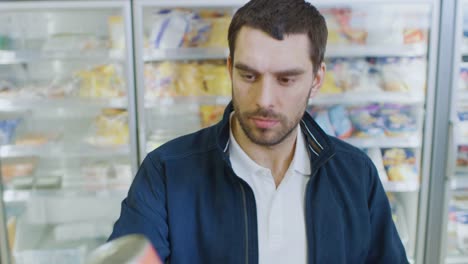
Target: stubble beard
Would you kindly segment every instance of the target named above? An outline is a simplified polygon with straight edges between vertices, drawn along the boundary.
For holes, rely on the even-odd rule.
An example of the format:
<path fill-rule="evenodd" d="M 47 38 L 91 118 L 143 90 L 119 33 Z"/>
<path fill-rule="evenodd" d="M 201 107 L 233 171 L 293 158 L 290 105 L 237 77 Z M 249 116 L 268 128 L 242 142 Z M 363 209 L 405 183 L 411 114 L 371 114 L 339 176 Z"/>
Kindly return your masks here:
<path fill-rule="evenodd" d="M 313 89 L 310 89 L 302 110 L 296 115 L 292 121 L 288 121 L 288 118 L 284 115 L 265 108 L 257 108 L 256 110 L 248 112 L 241 112 L 234 95 L 234 90 L 232 90 L 232 97 L 234 109 L 234 117 L 238 122 L 242 130 L 249 140 L 255 144 L 266 147 L 273 147 L 283 142 L 287 138 L 288 138 L 298 125 L 301 120 L 303 115 L 306 110 L 311 91 Z M 263 129 L 249 126 L 248 122 L 249 118 L 254 116 L 273 119 L 279 121 L 280 130 L 276 132 L 271 129 Z M 264 135 L 269 131 L 276 133 L 272 136 L 268 137 Z"/>

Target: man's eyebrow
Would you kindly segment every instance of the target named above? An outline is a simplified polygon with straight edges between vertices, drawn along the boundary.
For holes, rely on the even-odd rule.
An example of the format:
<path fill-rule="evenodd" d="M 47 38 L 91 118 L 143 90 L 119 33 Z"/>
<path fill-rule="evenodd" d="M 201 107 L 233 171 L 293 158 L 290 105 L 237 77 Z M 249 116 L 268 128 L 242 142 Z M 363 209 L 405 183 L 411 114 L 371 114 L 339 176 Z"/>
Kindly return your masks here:
<path fill-rule="evenodd" d="M 291 69 L 283 70 L 276 72 L 274 72 L 274 75 L 281 76 L 296 76 L 301 75 L 305 73 L 305 70 L 298 68 L 294 68 L 296 69 Z M 237 69 L 243 71 L 250 72 L 255 74 L 259 74 L 259 71 L 254 69 L 251 67 L 243 63 L 239 62 L 234 65 L 234 67 Z"/>
<path fill-rule="evenodd" d="M 259 74 L 259 71 L 258 71 L 247 65 L 243 63 L 237 62 L 239 63 L 235 63 L 234 67 L 239 70 L 243 71 L 250 72 L 257 74 Z"/>
<path fill-rule="evenodd" d="M 301 75 L 305 73 L 305 70 L 301 69 L 297 68 L 299 69 L 292 69 L 281 71 L 276 72 L 273 74 L 280 76 L 296 76 Z"/>

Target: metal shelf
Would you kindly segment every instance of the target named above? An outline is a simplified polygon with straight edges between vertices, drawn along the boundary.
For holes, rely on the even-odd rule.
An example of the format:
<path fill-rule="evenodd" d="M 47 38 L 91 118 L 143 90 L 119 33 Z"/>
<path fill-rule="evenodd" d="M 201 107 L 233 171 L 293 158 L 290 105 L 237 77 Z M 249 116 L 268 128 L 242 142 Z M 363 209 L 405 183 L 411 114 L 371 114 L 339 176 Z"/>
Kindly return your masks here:
<path fill-rule="evenodd" d="M 418 44 L 402 45 L 343 45 L 339 46 L 333 45 L 328 46 L 326 52 L 325 57 L 331 58 L 336 57 L 390 57 L 394 56 L 399 57 L 409 57 L 426 56 L 427 52 L 427 43 L 419 43 Z"/>
<path fill-rule="evenodd" d="M 183 105 L 191 104 L 210 105 L 227 105 L 231 100 L 231 96 L 175 96 L 173 97 L 163 97 L 148 99 L 145 100 L 145 108 L 163 107 L 182 104 Z"/>
<path fill-rule="evenodd" d="M 130 146 L 128 145 L 112 147 L 97 147 L 89 145 L 85 143 L 80 144 L 72 148 L 67 148 L 57 143 L 47 143 L 40 146 L 14 145 L 6 145 L 0 146 L 0 158 L 8 158 L 27 157 L 36 156 L 41 157 L 64 158 L 96 157 L 101 157 L 130 155 Z"/>
<path fill-rule="evenodd" d="M 161 0 L 157 1 L 147 0 L 136 0 L 137 4 L 145 6 L 160 7 L 177 7 L 182 6 L 187 7 L 239 7 L 247 3 L 247 0 Z M 330 6 L 334 7 L 337 5 L 348 5 L 352 4 L 357 5 L 364 5 L 362 4 L 370 5 L 379 3 L 380 4 L 388 4 L 388 0 L 355 0 L 351 1 L 335 0 L 320 0 L 318 1 L 314 1 L 314 5 L 315 5 L 319 8 Z M 431 0 L 412 0 L 411 3 L 432 3 Z M 404 4 L 408 4 L 408 0 L 392 0 L 391 4 L 397 3 Z"/>
<path fill-rule="evenodd" d="M 395 182 L 390 181 L 386 182 L 383 182 L 383 185 L 386 192 L 414 192 L 419 191 L 420 187 L 420 183 L 418 182 Z"/>
<path fill-rule="evenodd" d="M 446 258 L 446 262 L 444 263 L 451 264 L 464 264 L 468 263 L 468 255 L 464 256 L 460 255 L 461 256 L 447 256 Z"/>
<path fill-rule="evenodd" d="M 54 60 L 81 60 L 90 61 L 88 60 L 97 61 L 122 61 L 125 59 L 123 52 L 117 52 L 110 50 L 100 50 L 79 52 L 57 51 L 24 51 L 4 50 L 0 50 L 0 65 L 19 64 L 35 61 Z"/>
<path fill-rule="evenodd" d="M 74 109 L 94 107 L 95 108 L 128 108 L 128 100 L 126 97 L 112 98 L 66 98 L 55 99 L 43 98 L 7 98 L 3 97 L 5 98 L 0 98 L 0 111 L 18 111 L 41 108 L 42 109 L 46 108 L 53 109 Z"/>
<path fill-rule="evenodd" d="M 146 62 L 158 61 L 177 60 L 198 60 L 221 59 L 227 59 L 229 54 L 229 50 L 225 48 L 182 48 L 178 49 L 154 50 L 148 50 L 144 51 L 143 60 Z"/>
<path fill-rule="evenodd" d="M 309 105 L 321 105 L 344 104 L 375 103 L 395 103 L 419 105 L 424 103 L 424 96 L 415 94 L 405 93 L 377 92 L 347 92 L 345 93 L 329 95 L 320 94 L 313 98 L 309 99 Z M 175 96 L 171 97 L 167 96 L 168 97 L 153 98 L 145 100 L 145 107 L 147 108 L 176 105 L 179 104 L 197 104 L 220 105 L 226 105 L 230 102 L 231 98 L 230 96 Z"/>
<path fill-rule="evenodd" d="M 401 148 L 416 148 L 421 147 L 421 143 L 422 139 L 416 134 L 405 137 L 386 137 L 364 138 L 348 138 L 343 140 L 349 143 L 360 148 L 369 148 L 373 147 L 384 148 L 394 148 L 392 147 Z"/>
<path fill-rule="evenodd" d="M 74 196 L 79 197 L 84 197 L 88 196 L 95 197 L 117 197 L 122 198 L 126 196 L 127 190 L 113 189 L 106 188 L 100 189 L 88 190 L 90 189 L 72 189 L 58 188 L 60 189 L 47 190 L 43 190 L 33 189 L 25 190 L 5 189 L 3 192 L 3 198 L 5 202 L 25 202 L 29 200 L 32 196 L 37 197 L 37 196 L 50 197 L 70 197 Z"/>
<path fill-rule="evenodd" d="M 363 45 L 353 45 L 331 46 L 327 47 L 326 58 L 340 57 L 388 57 L 392 56 L 407 57 L 425 56 L 427 52 L 427 46 L 425 42 L 420 44 L 403 45 L 397 46 L 377 45 L 373 46 Z M 145 50 L 143 57 L 144 62 L 175 60 L 199 60 L 222 59 L 226 59 L 229 54 L 229 50 L 226 48 L 180 48 L 178 49 L 152 50 Z"/>
<path fill-rule="evenodd" d="M 348 92 L 337 94 L 320 94 L 313 98 L 309 99 L 309 105 L 319 105 L 342 104 L 371 103 L 379 102 L 384 103 L 390 103 L 413 104 L 423 104 L 425 99 L 423 93 L 418 94 L 414 93 L 397 92 L 371 91 L 364 92 Z"/>

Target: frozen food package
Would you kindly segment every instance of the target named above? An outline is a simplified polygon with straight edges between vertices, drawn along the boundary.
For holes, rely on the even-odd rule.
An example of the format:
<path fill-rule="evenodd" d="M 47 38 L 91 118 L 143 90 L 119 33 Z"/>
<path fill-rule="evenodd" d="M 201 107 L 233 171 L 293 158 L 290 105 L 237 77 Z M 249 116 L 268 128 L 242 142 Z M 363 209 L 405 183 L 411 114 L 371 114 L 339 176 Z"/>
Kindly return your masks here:
<path fill-rule="evenodd" d="M 348 115 L 347 109 L 343 106 L 341 105 L 337 105 L 332 107 L 329 109 L 329 114 L 330 120 L 334 130 L 337 137 L 342 139 L 347 138 L 351 136 L 353 131 L 353 127 Z"/>
<path fill-rule="evenodd" d="M 366 80 L 369 69 L 368 63 L 363 59 L 355 59 L 339 58 L 337 59 L 331 59 L 330 70 L 333 74 L 337 87 L 339 87 L 344 91 L 349 91 L 357 88 L 362 85 L 366 85 L 365 80 Z"/>
<path fill-rule="evenodd" d="M 332 94 L 338 94 L 343 92 L 343 91 L 337 84 L 336 78 L 334 72 L 332 71 L 326 71 L 324 80 L 322 86 L 319 91 L 319 94 L 327 95 Z"/>
<path fill-rule="evenodd" d="M 125 48 L 125 29 L 124 20 L 122 16 L 118 15 L 113 15 L 108 17 L 109 36 L 109 40 L 110 48 L 113 50 L 119 51 L 123 51 Z"/>
<path fill-rule="evenodd" d="M 231 18 L 227 16 L 223 16 L 219 17 L 213 18 L 209 21 L 211 21 L 211 31 L 209 35 L 208 39 L 204 46 L 209 47 L 223 48 L 227 48 L 228 46 L 228 41 L 226 36 L 228 31 L 231 20 Z"/>
<path fill-rule="evenodd" d="M 381 110 L 381 114 L 384 120 L 385 124 L 385 134 L 390 137 L 396 137 L 407 136 L 413 134 L 417 132 L 417 121 L 414 115 L 412 107 L 410 105 L 406 105 L 386 103 L 382 105 Z"/>
<path fill-rule="evenodd" d="M 201 71 L 201 65 L 195 62 L 188 63 L 182 63 L 178 65 L 177 70 L 178 74 L 176 80 L 176 95 L 183 96 L 197 96 L 202 95 L 203 77 Z"/>
<path fill-rule="evenodd" d="M 381 151 L 379 148 L 368 148 L 366 152 L 367 154 L 374 164 L 378 172 L 380 180 L 383 182 L 387 182 L 388 181 L 388 177 L 385 169 Z"/>
<path fill-rule="evenodd" d="M 200 47 L 204 45 L 208 40 L 210 33 L 212 29 L 212 26 L 210 22 L 200 18 L 199 16 L 195 16 L 190 22 L 190 28 L 189 32 L 186 33 L 184 40 L 184 46 L 189 47 Z"/>
<path fill-rule="evenodd" d="M 34 172 L 36 167 L 37 161 L 35 158 L 26 158 L 22 159 L 13 161 L 4 161 L 1 165 L 1 175 L 4 183 L 10 183 L 8 182 L 14 178 L 19 177 L 21 177 L 32 176 Z"/>
<path fill-rule="evenodd" d="M 333 136 L 335 136 L 335 133 L 331 122 L 329 116 L 327 109 L 314 109 L 312 115 L 313 116 L 316 123 L 323 129 L 326 134 Z"/>
<path fill-rule="evenodd" d="M 126 95 L 125 81 L 123 72 L 122 65 L 118 64 L 103 64 L 91 68 L 87 70 L 82 70 L 77 72 L 76 76 L 79 80 L 80 85 L 79 94 L 80 97 L 102 98 L 103 97 L 121 97 Z"/>
<path fill-rule="evenodd" d="M 418 167 L 414 150 L 410 149 L 396 148 L 385 148 L 381 150 L 382 152 L 383 162 L 389 181 L 398 181 L 415 182 L 419 181 L 419 174 Z"/>
<path fill-rule="evenodd" d="M 460 106 L 457 110 L 457 117 L 459 122 L 457 122 L 457 131 L 460 137 L 465 138 L 467 138 L 468 136 L 468 111 L 467 107 Z"/>
<path fill-rule="evenodd" d="M 366 27 L 366 19 L 365 21 L 366 14 L 363 10 L 359 10 L 356 8 L 332 8 L 331 12 L 335 18 L 335 22 L 336 21 L 340 27 L 340 32 L 347 40 L 347 42 L 355 44 L 366 44 L 367 38 L 368 33 Z"/>
<path fill-rule="evenodd" d="M 384 57 L 376 59 L 381 71 L 382 76 L 382 84 L 383 90 L 391 92 L 408 92 L 410 87 L 404 82 L 404 77 L 407 73 L 407 69 L 402 66 L 402 59 L 397 57 Z"/>
<path fill-rule="evenodd" d="M 377 104 L 369 104 L 371 105 L 358 106 L 354 106 L 349 108 L 349 113 L 354 129 L 353 136 L 358 137 L 366 138 L 373 137 L 379 137 L 385 135 L 384 120 L 380 114 L 380 106 Z"/>
<path fill-rule="evenodd" d="M 9 248 L 12 253 L 15 249 L 14 245 L 15 245 L 16 236 L 16 232 L 17 220 L 15 216 L 11 216 L 13 217 L 8 217 L 7 222 L 7 231 Z"/>
<path fill-rule="evenodd" d="M 468 145 L 461 145 L 457 147 L 457 152 L 456 165 L 459 167 L 468 167 Z"/>
<path fill-rule="evenodd" d="M 404 12 L 401 12 L 401 19 L 403 22 L 403 30 L 404 44 L 426 43 L 428 39 L 428 33 L 430 26 L 431 22 L 430 17 L 430 11 L 428 5 L 424 8 L 414 6 L 412 7 L 405 8 Z"/>
<path fill-rule="evenodd" d="M 426 87 L 427 71 L 427 59 L 424 57 L 408 57 L 401 59 L 401 66 L 404 71 L 402 71 L 402 80 L 408 88 L 410 93 L 423 95 Z"/>
<path fill-rule="evenodd" d="M 103 109 L 101 114 L 97 117 L 96 117 L 92 127 L 91 128 L 91 135 L 86 138 L 85 141 L 90 144 L 94 146 L 110 147 L 115 146 L 119 146 L 123 145 L 128 144 L 129 140 L 128 113 L 126 109 L 120 109 L 110 108 L 108 109 Z"/>
<path fill-rule="evenodd" d="M 151 49 L 172 49 L 179 48 L 183 46 L 185 37 L 190 31 L 190 22 L 193 16 L 193 13 L 185 10 L 169 9 L 163 9 L 161 10 L 156 10 L 153 15 L 153 22 L 150 36 L 151 44 Z"/>
<path fill-rule="evenodd" d="M 354 90 L 357 92 L 380 92 L 383 90 L 381 86 L 383 78 L 380 67 L 378 65 L 377 61 L 378 59 L 374 57 L 368 57 L 364 59 L 366 63 L 366 67 L 363 69 L 363 73 L 360 80 L 360 85 Z"/>
<path fill-rule="evenodd" d="M 231 96 L 231 84 L 228 72 L 223 62 L 219 63 L 206 63 L 202 64 L 201 69 L 201 73 L 203 80 L 203 84 L 202 89 L 204 94 L 210 95 L 225 96 Z"/>
<path fill-rule="evenodd" d="M 18 119 L 14 119 L 0 120 L 0 145 L 12 144 L 13 143 L 16 132 L 16 130 L 21 121 L 21 119 L 17 118 Z"/>
<path fill-rule="evenodd" d="M 43 145 L 52 141 L 58 140 L 60 138 L 60 134 L 58 133 L 44 133 L 39 132 L 35 133 L 27 133 L 16 137 L 15 141 L 15 145 L 32 146 L 39 146 Z"/>
<path fill-rule="evenodd" d="M 162 96 L 173 96 L 177 95 L 176 80 L 178 76 L 177 69 L 177 64 L 170 62 L 164 62 L 156 64 L 149 63 L 145 64 L 144 68 L 145 82 L 145 96 L 148 98 L 152 98 Z"/>
<path fill-rule="evenodd" d="M 327 45 L 341 45 L 346 44 L 349 42 L 348 40 L 342 31 L 340 23 L 338 21 L 339 16 L 335 16 L 335 10 L 333 9 L 327 8 L 325 9 L 321 9 L 320 11 L 326 20 L 328 32 Z"/>
<path fill-rule="evenodd" d="M 468 88 L 468 67 L 461 67 L 460 69 L 459 80 L 458 87 L 463 90 L 467 90 Z"/>
<path fill-rule="evenodd" d="M 19 88 L 11 81 L 3 80 L 0 79 L 0 97 L 9 97 L 16 96 L 18 92 Z"/>
<path fill-rule="evenodd" d="M 468 250 L 468 211 L 466 210 L 460 210 L 455 213 L 456 215 L 456 219 L 457 223 L 456 227 L 457 233 L 457 245 L 460 249 L 464 250 Z"/>
<path fill-rule="evenodd" d="M 423 43 L 427 41 L 427 30 L 426 30 L 419 28 L 405 27 L 403 31 L 404 44 L 408 44 Z"/>
<path fill-rule="evenodd" d="M 215 124 L 221 120 L 225 107 L 226 106 L 218 105 L 202 105 L 200 106 L 201 126 L 202 128 L 210 126 Z"/>
<path fill-rule="evenodd" d="M 457 245 L 456 247 L 457 239 L 457 219 L 456 214 L 459 210 L 457 207 L 452 204 L 449 204 L 448 209 L 447 233 L 447 248 L 448 252 L 455 251 L 456 251 Z"/>

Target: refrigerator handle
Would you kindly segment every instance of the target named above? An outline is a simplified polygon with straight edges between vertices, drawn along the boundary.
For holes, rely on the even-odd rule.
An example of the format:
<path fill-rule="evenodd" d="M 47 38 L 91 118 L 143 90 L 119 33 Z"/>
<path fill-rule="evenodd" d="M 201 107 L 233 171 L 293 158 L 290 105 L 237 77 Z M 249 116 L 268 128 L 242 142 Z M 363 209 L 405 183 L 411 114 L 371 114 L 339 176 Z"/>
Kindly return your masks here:
<path fill-rule="evenodd" d="M 456 160 L 457 146 L 458 142 L 454 127 L 455 125 L 453 121 L 450 121 L 448 126 L 449 130 L 448 137 L 448 144 L 449 144 L 448 148 L 447 159 L 446 158 L 447 165 L 446 180 L 450 182 L 449 183 L 451 186 L 451 181 L 454 177 L 456 168 Z"/>

